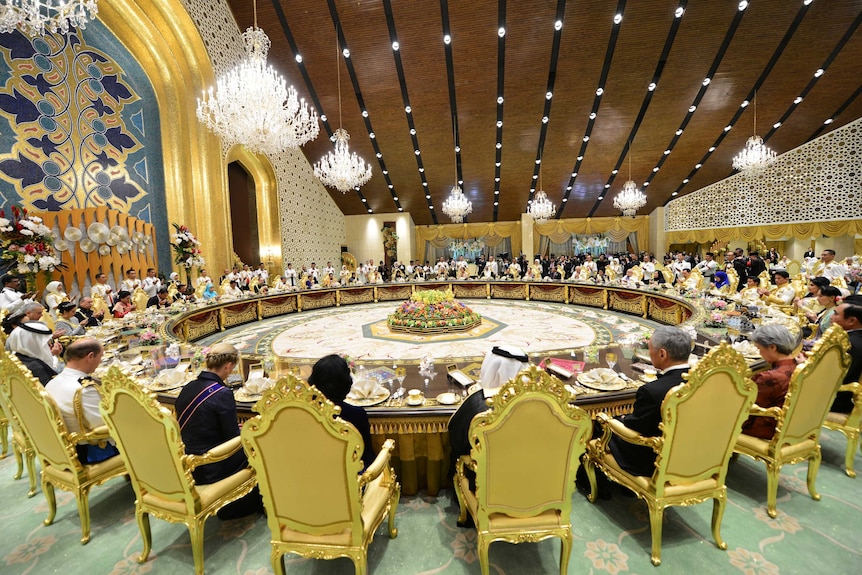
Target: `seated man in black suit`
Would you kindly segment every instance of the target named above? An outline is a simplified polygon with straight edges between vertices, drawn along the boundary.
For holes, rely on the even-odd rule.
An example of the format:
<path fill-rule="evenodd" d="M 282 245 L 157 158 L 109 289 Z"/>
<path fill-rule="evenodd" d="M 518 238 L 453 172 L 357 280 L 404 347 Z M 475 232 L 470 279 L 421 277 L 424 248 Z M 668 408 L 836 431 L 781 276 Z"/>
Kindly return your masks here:
<path fill-rule="evenodd" d="M 147 307 L 167 308 L 171 306 L 173 302 L 168 296 L 168 290 L 165 286 L 158 289 L 157 294 L 149 298 L 147 302 Z"/>
<path fill-rule="evenodd" d="M 655 329 L 649 341 L 649 353 L 652 364 L 661 374 L 657 379 L 642 386 L 637 391 L 632 413 L 621 418 L 622 422 L 629 428 L 645 436 L 660 436 L 661 405 L 669 390 L 683 382 L 681 375 L 689 370 L 688 360 L 692 344 L 690 335 L 676 327 L 662 326 Z M 650 447 L 631 444 L 613 435 L 608 447 L 622 469 L 636 475 L 649 476 L 653 474 L 656 454 Z"/>
<path fill-rule="evenodd" d="M 859 381 L 862 374 L 862 306 L 845 303 L 836 307 L 832 317 L 832 323 L 839 325 L 846 331 L 850 341 L 850 350 L 851 364 L 843 382 L 845 384 Z M 853 407 L 852 392 L 846 391 L 837 393 L 837 395 L 829 411 L 843 413 L 850 413 Z"/>

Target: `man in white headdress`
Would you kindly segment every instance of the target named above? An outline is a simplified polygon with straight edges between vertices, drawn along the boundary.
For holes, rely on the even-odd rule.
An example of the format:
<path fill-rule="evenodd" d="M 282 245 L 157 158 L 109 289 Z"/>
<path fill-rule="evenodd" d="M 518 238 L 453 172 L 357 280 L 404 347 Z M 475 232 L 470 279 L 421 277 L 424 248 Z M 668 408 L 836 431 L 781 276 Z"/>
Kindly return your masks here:
<path fill-rule="evenodd" d="M 527 356 L 521 349 L 514 346 L 503 345 L 494 347 L 485 357 L 481 368 L 479 384 L 470 396 L 466 398 L 448 422 L 451 450 L 450 473 L 455 473 L 455 463 L 460 456 L 469 454 L 471 450 L 469 439 L 469 427 L 474 417 L 488 409 L 486 399 L 498 393 L 501 387 L 516 376 L 520 371 L 529 367 L 529 360 Z M 472 486 L 475 477 L 469 477 Z"/>

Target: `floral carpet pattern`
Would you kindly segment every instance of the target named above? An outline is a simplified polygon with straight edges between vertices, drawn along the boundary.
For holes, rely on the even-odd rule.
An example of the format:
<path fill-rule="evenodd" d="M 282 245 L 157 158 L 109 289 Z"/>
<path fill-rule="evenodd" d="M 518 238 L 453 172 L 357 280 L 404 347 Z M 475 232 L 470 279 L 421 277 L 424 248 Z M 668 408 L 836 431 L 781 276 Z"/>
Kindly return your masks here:
<path fill-rule="evenodd" d="M 488 300 L 465 300 L 473 310 L 487 320 L 484 325 L 457 334 L 415 335 L 389 333 L 385 325 L 386 316 L 398 306 L 397 302 L 357 305 L 306 311 L 234 328 L 199 341 L 205 346 L 223 340 L 239 346 L 245 353 L 274 354 L 302 361 L 313 361 L 329 353 L 347 353 L 353 358 L 368 361 L 414 363 L 429 354 L 441 361 L 454 360 L 480 360 L 491 347 L 502 344 L 516 345 L 530 354 L 566 351 L 590 345 L 604 345 L 626 335 L 648 335 L 657 324 L 631 315 L 555 303 Z"/>
<path fill-rule="evenodd" d="M 721 532 L 729 547 L 725 552 L 715 547 L 710 534 L 711 502 L 665 512 L 661 572 L 743 575 L 858 574 L 862 556 L 862 477 L 853 480 L 843 473 L 845 439 L 836 432 L 824 431 L 822 438 L 823 460 L 816 484 L 823 500 L 815 502 L 807 494 L 804 463 L 783 469 L 778 494 L 778 518 L 769 518 L 765 511 L 766 481 L 764 466 L 742 456 L 732 464 L 728 474 L 728 503 Z M 48 510 L 41 492 L 27 499 L 27 477 L 14 482 L 15 459 L 9 456 L 0 461 L 0 572 L 4 575 L 48 574 L 93 575 L 185 574 L 194 572 L 187 528 L 152 518 L 153 550 L 147 563 L 136 563 L 142 544 L 134 516 L 134 494 L 129 483 L 117 478 L 91 493 L 92 539 L 86 546 L 79 545 L 80 524 L 73 496 L 57 491 L 58 514 L 52 526 L 41 524 Z M 480 574 L 475 530 L 456 527 L 457 504 L 450 488 L 435 498 L 421 495 L 401 498 L 397 516 L 398 538 L 390 540 L 384 525 L 378 530 L 368 552 L 369 572 L 375 575 Z M 649 561 L 650 535 L 646 506 L 639 500 L 624 496 L 623 489 L 615 486 L 612 499 L 590 504 L 579 492 L 574 495 L 572 513 L 574 543 L 568 572 L 572 574 L 628 574 L 660 573 Z M 271 575 L 269 531 L 262 515 L 224 522 L 212 517 L 205 526 L 205 568 L 209 575 Z M 558 573 L 560 543 L 555 539 L 535 544 L 493 543 L 489 549 L 492 575 L 525 575 Z M 285 556 L 286 572 L 301 575 L 350 575 L 355 572 L 349 559 L 316 560 Z M 862 456 L 856 453 L 856 467 L 862 470 Z"/>

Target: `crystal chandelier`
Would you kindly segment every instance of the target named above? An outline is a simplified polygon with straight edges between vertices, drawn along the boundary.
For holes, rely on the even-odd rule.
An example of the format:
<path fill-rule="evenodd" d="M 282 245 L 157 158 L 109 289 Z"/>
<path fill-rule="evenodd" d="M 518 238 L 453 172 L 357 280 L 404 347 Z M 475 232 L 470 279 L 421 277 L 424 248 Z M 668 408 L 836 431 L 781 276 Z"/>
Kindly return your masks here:
<path fill-rule="evenodd" d="M 296 148 L 316 138 L 319 132 L 318 118 L 315 110 L 309 108 L 304 99 L 298 99 L 296 90 L 292 86 L 288 87 L 284 78 L 265 62 L 271 41 L 257 25 L 256 1 L 253 27 L 249 28 L 241 35 L 248 55 L 240 64 L 218 79 L 216 90 L 210 87 L 197 102 L 197 119 L 229 145 L 242 144 L 254 153 L 276 154 L 291 148 Z"/>
<path fill-rule="evenodd" d="M 631 143 L 629 146 L 629 180 L 623 185 L 623 189 L 614 199 L 613 207 L 621 211 L 624 216 L 634 217 L 639 209 L 645 205 L 647 200 L 645 194 L 638 190 L 636 183 L 631 178 Z"/>
<path fill-rule="evenodd" d="M 97 0 L 7 0 L 5 4 L 0 7 L 0 33 L 8 33 L 19 27 L 26 34 L 32 37 L 44 35 L 46 31 L 53 33 L 59 32 L 63 34 L 68 33 L 70 27 L 85 29 L 88 21 L 95 19 L 98 11 Z"/>
<path fill-rule="evenodd" d="M 748 138 L 744 148 L 733 160 L 732 166 L 736 170 L 740 171 L 755 172 L 763 169 L 776 158 L 776 153 L 765 146 L 761 137 L 756 132 L 756 91 L 754 97 L 754 135 Z"/>
<path fill-rule="evenodd" d="M 472 212 L 472 203 L 464 195 L 460 187 L 456 184 L 451 190 L 449 197 L 444 202 L 442 208 L 443 213 L 451 218 L 452 223 L 462 223 L 465 217 Z"/>
<path fill-rule="evenodd" d="M 542 190 L 542 169 L 540 163 L 539 182 L 539 186 L 540 190 L 536 193 L 528 208 L 528 212 L 537 223 L 545 223 L 556 214 L 556 207 L 547 197 L 546 192 Z"/>
<path fill-rule="evenodd" d="M 340 46 L 338 40 L 338 34 L 336 30 L 336 47 L 337 77 L 339 112 L 339 127 L 334 133 L 332 139 L 335 144 L 335 150 L 330 152 L 314 165 L 314 174 L 324 185 L 335 188 L 343 194 L 354 188 L 358 188 L 368 182 L 373 174 L 370 164 L 366 166 L 365 162 L 355 152 L 351 153 L 348 148 L 349 134 L 342 126 L 342 107 L 340 73 Z"/>

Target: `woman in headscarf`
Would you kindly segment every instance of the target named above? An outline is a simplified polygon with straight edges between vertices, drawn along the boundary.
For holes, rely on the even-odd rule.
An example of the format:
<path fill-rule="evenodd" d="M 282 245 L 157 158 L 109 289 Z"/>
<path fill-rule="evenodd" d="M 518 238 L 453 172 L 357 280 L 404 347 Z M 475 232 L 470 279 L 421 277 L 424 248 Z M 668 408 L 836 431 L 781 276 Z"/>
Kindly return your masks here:
<path fill-rule="evenodd" d="M 455 473 L 455 464 L 460 456 L 469 454 L 471 450 L 469 439 L 469 427 L 474 417 L 488 409 L 486 399 L 498 393 L 501 387 L 516 376 L 520 371 L 529 367 L 529 360 L 526 354 L 516 346 L 494 346 L 485 357 L 481 368 L 479 385 L 464 401 L 448 422 L 451 450 L 450 473 Z M 475 476 L 468 476 L 472 488 Z"/>
<path fill-rule="evenodd" d="M 204 290 L 203 295 L 203 299 L 206 301 L 212 301 L 218 298 L 218 294 L 214 287 L 212 283 L 209 283 Z"/>
<path fill-rule="evenodd" d="M 14 329 L 7 339 L 6 344 L 7 351 L 15 353 L 20 360 L 43 385 L 47 384 L 58 372 L 58 361 L 56 357 L 62 350 L 62 346 L 54 340 L 51 329 L 41 322 L 25 321 Z"/>
<path fill-rule="evenodd" d="M 61 302 L 69 300 L 67 294 L 64 292 L 62 283 L 58 281 L 53 281 L 48 283 L 45 290 L 44 302 L 51 316 L 56 320 L 58 317 L 58 307 Z"/>

